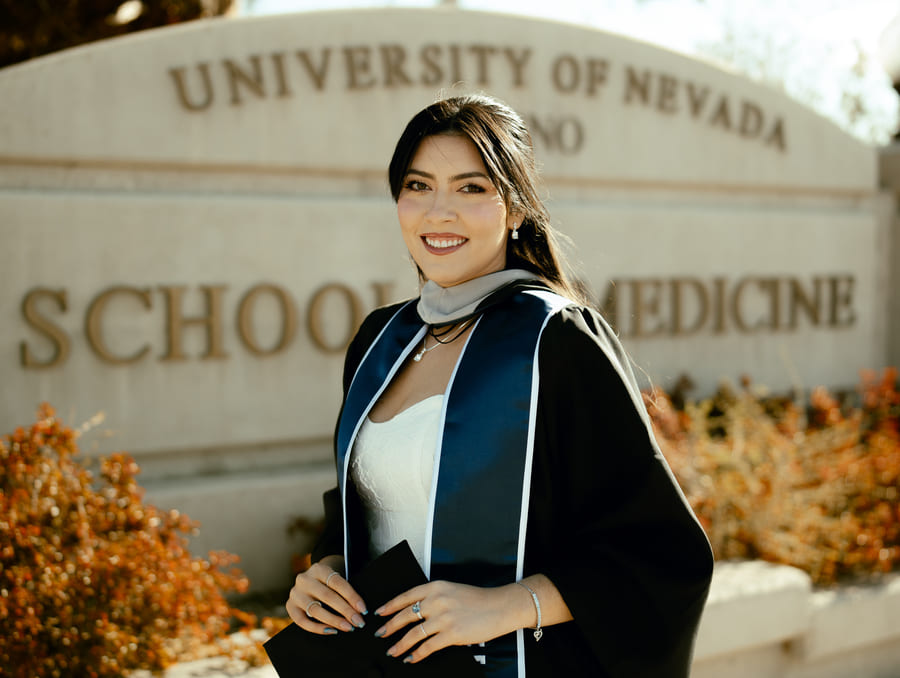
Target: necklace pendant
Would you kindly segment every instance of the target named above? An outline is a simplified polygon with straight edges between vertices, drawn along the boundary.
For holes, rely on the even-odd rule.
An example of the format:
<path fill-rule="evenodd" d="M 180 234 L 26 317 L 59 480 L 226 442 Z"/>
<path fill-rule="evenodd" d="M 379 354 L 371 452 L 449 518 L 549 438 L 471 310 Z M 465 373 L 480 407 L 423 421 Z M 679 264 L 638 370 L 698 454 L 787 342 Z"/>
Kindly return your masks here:
<path fill-rule="evenodd" d="M 414 361 L 416 362 L 420 362 L 424 351 L 417 353 L 413 358 Z"/>

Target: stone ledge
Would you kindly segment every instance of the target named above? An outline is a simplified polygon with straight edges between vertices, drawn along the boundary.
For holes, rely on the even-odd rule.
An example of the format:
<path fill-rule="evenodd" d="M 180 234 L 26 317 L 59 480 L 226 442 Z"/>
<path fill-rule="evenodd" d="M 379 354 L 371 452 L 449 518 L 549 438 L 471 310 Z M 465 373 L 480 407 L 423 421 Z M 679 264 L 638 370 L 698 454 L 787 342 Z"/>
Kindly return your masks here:
<path fill-rule="evenodd" d="M 807 574 L 793 567 L 775 565 L 760 561 L 722 562 L 716 564 L 710 593 L 701 623 L 695 648 L 695 660 L 785 641 L 805 633 L 809 627 L 810 611 L 811 580 Z"/>
<path fill-rule="evenodd" d="M 286 590 L 292 582 L 291 555 L 305 553 L 311 546 L 312 535 L 289 534 L 288 529 L 296 518 L 322 516 L 322 493 L 334 484 L 334 470 L 330 463 L 293 469 L 267 469 L 189 479 L 174 479 L 148 484 L 146 496 L 148 502 L 164 509 L 175 508 L 200 523 L 199 535 L 190 538 L 190 549 L 195 555 L 204 556 L 209 550 L 226 550 L 241 557 L 239 566 L 249 578 L 252 591 Z"/>
<path fill-rule="evenodd" d="M 795 568 L 754 561 L 717 563 L 711 590 L 699 631 L 692 674 L 697 678 L 885 678 L 897 678 L 900 659 L 900 572 L 877 584 L 813 591 L 809 577 Z"/>
<path fill-rule="evenodd" d="M 900 575 L 893 575 L 885 583 L 869 586 L 854 586 L 814 593 L 811 600 L 812 611 L 809 629 L 803 643 L 803 656 L 810 661 L 817 661 L 824 657 L 890 641 L 900 642 Z"/>

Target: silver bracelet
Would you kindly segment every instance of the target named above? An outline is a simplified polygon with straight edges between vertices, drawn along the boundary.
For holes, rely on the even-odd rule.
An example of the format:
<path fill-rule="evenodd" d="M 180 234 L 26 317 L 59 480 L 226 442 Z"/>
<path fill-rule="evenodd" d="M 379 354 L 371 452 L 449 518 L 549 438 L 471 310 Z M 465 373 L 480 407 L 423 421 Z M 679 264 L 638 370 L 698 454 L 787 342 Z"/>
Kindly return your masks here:
<path fill-rule="evenodd" d="M 541 639 L 543 632 L 541 627 L 542 625 L 542 619 L 540 603 L 536 594 L 528 585 L 521 581 L 515 582 L 526 589 L 531 595 L 536 611 L 537 620 L 533 635 L 536 642 Z"/>

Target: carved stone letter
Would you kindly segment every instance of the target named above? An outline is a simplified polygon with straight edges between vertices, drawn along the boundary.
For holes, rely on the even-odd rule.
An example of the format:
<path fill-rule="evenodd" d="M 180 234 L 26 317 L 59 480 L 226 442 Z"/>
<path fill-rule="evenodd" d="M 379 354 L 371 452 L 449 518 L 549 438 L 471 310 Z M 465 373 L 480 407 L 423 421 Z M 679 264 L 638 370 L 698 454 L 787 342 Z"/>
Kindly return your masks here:
<path fill-rule="evenodd" d="M 226 284 L 215 286 L 200 286 L 206 300 L 206 315 L 185 317 L 182 312 L 182 298 L 187 286 L 160 286 L 167 300 L 167 319 L 166 332 L 168 343 L 167 352 L 159 359 L 166 362 L 181 361 L 188 359 L 183 349 L 183 330 L 186 325 L 199 325 L 206 329 L 207 341 L 207 351 L 200 357 L 204 360 L 228 358 L 223 348 L 222 295 L 227 288 Z"/>
<path fill-rule="evenodd" d="M 288 292 L 283 288 L 274 284 L 259 284 L 248 290 L 239 303 L 238 312 L 238 333 L 242 342 L 249 351 L 258 356 L 267 356 L 276 354 L 284 350 L 290 343 L 296 334 L 297 324 L 297 313 L 294 302 Z M 281 321 L 281 329 L 279 338 L 271 348 L 264 348 L 259 345 L 253 327 L 253 307 L 258 297 L 264 293 L 272 295 L 280 307 Z"/>
<path fill-rule="evenodd" d="M 145 345 L 129 356 L 118 356 L 109 349 L 103 337 L 102 318 L 108 303 L 113 296 L 126 294 L 137 297 L 148 310 L 152 308 L 151 294 L 149 289 L 140 289 L 128 286 L 115 286 L 105 290 L 99 294 L 90 302 L 86 316 L 85 325 L 85 331 L 89 346 L 100 359 L 108 363 L 121 365 L 133 363 L 142 359 L 150 350 L 150 345 Z"/>
<path fill-rule="evenodd" d="M 21 365 L 26 368 L 49 368 L 61 365 L 67 360 L 70 350 L 70 339 L 64 330 L 40 314 L 35 307 L 37 299 L 41 297 L 50 297 L 64 313 L 67 309 L 67 294 L 65 289 L 53 290 L 45 288 L 35 288 L 28 292 L 22 302 L 22 314 L 28 324 L 34 329 L 42 333 L 53 344 L 53 353 L 49 359 L 41 361 L 35 359 L 25 341 L 20 343 Z"/>
<path fill-rule="evenodd" d="M 214 93 L 209 72 L 208 64 L 204 63 L 199 63 L 197 67 L 202 79 L 204 90 L 204 99 L 192 101 L 188 96 L 187 91 L 187 87 L 184 81 L 184 68 L 175 68 L 169 69 L 169 73 L 174 81 L 179 101 L 183 108 L 190 111 L 201 111 L 206 109 L 213 103 L 214 97 Z"/>

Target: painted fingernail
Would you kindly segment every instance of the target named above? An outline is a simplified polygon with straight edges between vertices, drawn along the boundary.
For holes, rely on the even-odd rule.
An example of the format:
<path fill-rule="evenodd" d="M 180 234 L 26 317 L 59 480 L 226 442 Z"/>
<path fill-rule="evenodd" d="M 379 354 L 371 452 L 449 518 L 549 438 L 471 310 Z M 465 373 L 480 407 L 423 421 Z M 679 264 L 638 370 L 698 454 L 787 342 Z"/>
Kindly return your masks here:
<path fill-rule="evenodd" d="M 393 652 L 393 648 L 386 650 L 386 655 L 390 657 L 393 657 L 392 650 Z"/>
<path fill-rule="evenodd" d="M 368 611 L 365 604 L 363 602 L 359 602 L 356 606 L 356 607 L 363 615 L 367 615 Z"/>
<path fill-rule="evenodd" d="M 361 616 L 357 615 L 353 615 L 351 618 L 352 623 L 358 628 L 363 628 L 365 625 L 365 623 Z"/>
<path fill-rule="evenodd" d="M 374 614 L 380 616 L 382 615 L 384 610 L 384 606 L 377 608 Z"/>
<path fill-rule="evenodd" d="M 349 623 L 345 621 L 343 621 L 340 625 L 341 629 L 346 632 L 353 631 L 354 627 Z"/>
<path fill-rule="evenodd" d="M 324 629 L 323 633 L 328 634 L 336 634 L 337 632 L 338 631 L 334 628 L 328 627 Z"/>
<path fill-rule="evenodd" d="M 381 627 L 383 628 L 378 629 L 374 634 L 375 637 L 379 638 L 383 637 L 386 631 L 386 627 Z"/>
<path fill-rule="evenodd" d="M 403 659 L 403 663 L 406 664 L 408 664 L 412 662 L 413 660 L 413 658 L 410 654 Z"/>

